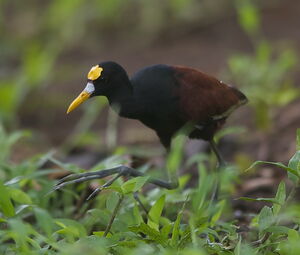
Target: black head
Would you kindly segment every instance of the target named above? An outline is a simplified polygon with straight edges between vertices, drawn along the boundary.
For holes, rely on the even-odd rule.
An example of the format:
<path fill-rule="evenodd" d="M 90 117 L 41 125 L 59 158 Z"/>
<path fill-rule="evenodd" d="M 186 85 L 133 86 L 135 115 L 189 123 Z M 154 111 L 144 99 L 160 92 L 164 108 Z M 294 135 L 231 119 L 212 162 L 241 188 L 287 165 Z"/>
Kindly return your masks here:
<path fill-rule="evenodd" d="M 87 84 L 84 90 L 80 94 L 70 105 L 67 112 L 68 113 L 76 108 L 86 100 L 91 97 L 96 96 L 108 96 L 118 90 L 120 90 L 122 85 L 129 83 L 129 80 L 126 72 L 120 65 L 116 63 L 111 61 L 106 61 L 108 62 L 103 62 L 97 65 L 92 67 L 87 76 Z"/>
<path fill-rule="evenodd" d="M 97 65 L 100 68 L 101 72 L 99 78 L 98 76 L 94 77 L 89 77 L 89 74 L 88 76 L 88 82 L 91 82 L 94 86 L 94 91 L 91 95 L 91 97 L 94 96 L 107 96 L 112 92 L 119 88 L 124 81 L 128 80 L 128 77 L 126 72 L 123 68 L 123 67 L 116 63 L 111 61 L 107 61 L 109 62 L 103 62 Z M 93 79 L 89 79 L 90 78 L 95 78 Z"/>

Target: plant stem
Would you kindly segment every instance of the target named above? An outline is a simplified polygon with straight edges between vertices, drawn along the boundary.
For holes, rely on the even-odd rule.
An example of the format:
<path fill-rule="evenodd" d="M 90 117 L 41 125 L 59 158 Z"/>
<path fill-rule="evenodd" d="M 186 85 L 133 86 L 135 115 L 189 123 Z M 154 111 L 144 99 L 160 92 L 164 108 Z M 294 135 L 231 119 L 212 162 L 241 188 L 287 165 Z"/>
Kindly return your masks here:
<path fill-rule="evenodd" d="M 105 232 L 103 236 L 106 237 L 110 230 L 114 220 L 119 210 L 121 204 L 124 198 L 124 195 L 121 195 L 117 204 L 113 212 L 109 222 L 106 228 Z"/>

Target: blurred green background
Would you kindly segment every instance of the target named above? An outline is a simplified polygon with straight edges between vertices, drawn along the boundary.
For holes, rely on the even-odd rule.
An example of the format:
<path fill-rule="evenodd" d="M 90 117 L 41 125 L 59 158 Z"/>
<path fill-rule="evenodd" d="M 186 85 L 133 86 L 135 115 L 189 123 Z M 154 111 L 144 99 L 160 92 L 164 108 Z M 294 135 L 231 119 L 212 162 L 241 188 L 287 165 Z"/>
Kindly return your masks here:
<path fill-rule="evenodd" d="M 173 254 L 174 249 L 181 254 L 255 254 L 299 254 L 299 201 L 289 205 L 299 186 L 299 147 L 294 157 L 297 140 L 296 129 L 300 126 L 299 73 L 300 35 L 299 30 L 300 1 L 295 0 L 256 1 L 252 0 L 67 0 L 0 0 L 0 243 L 0 251 L 9 254 L 79 254 L 85 252 L 105 254 L 108 250 L 114 254 Z M 48 195 L 57 179 L 67 173 L 98 169 L 130 161 L 145 172 L 148 168 L 161 169 L 166 159 L 163 149 L 154 133 L 136 121 L 121 119 L 109 109 L 105 98 L 93 98 L 71 114 L 66 115 L 67 106 L 85 86 L 87 73 L 93 65 L 106 60 L 117 61 L 131 74 L 145 66 L 159 63 L 190 66 L 211 74 L 243 91 L 249 99 L 249 103 L 232 114 L 224 130 L 217 135 L 220 148 L 233 167 L 222 175 L 222 200 L 216 205 L 212 205 L 209 194 L 214 184 L 215 174 L 211 171 L 214 160 L 207 156 L 208 149 L 206 143 L 189 141 L 175 160 L 175 167 L 182 166 L 181 188 L 176 191 L 146 190 L 142 199 L 148 207 L 156 208 L 154 223 L 148 219 L 148 226 L 154 226 L 154 230 L 141 224 L 143 215 L 125 184 L 119 181 L 126 198 L 121 216 L 117 218 L 110 239 L 101 238 L 118 197 L 115 188 L 89 203 L 84 203 L 85 196 L 95 186 L 86 184 Z M 244 172 L 254 160 L 277 161 L 287 165 L 276 165 L 289 172 L 289 181 L 285 172 L 269 166 L 256 171 Z M 255 203 L 231 200 L 239 196 L 260 197 Z M 236 229 L 244 225 L 251 229 L 244 232 Z M 126 225 L 138 223 L 140 227 L 130 228 Z M 294 253 L 289 250 L 290 244 L 295 248 Z M 252 245 L 253 240 L 264 240 Z M 291 191 L 288 199 L 285 191 Z M 180 164 L 182 157 L 187 163 Z M 269 231 L 276 233 L 270 237 Z M 281 206 L 287 209 L 282 213 Z"/>
<path fill-rule="evenodd" d="M 98 99 L 85 105 L 83 117 L 80 110 L 69 116 L 64 115 L 68 104 L 83 87 L 86 79 L 86 74 L 92 65 L 105 60 L 113 60 L 120 63 L 131 74 L 143 66 L 159 63 L 185 65 L 195 67 L 223 79 L 244 91 L 250 99 L 251 112 L 254 121 L 246 119 L 260 130 L 271 130 L 275 109 L 286 105 L 297 98 L 298 90 L 295 85 L 299 39 L 297 31 L 297 13 L 300 5 L 295 1 L 275 1 L 264 3 L 257 1 L 222 1 L 171 0 L 167 1 L 109 0 L 87 2 L 82 0 L 30 1 L 1 1 L 0 24 L 1 32 L 0 79 L 0 120 L 8 129 L 21 128 L 34 129 L 47 145 L 57 145 L 62 143 L 68 135 L 72 134 L 71 140 L 81 142 L 97 139 L 101 142 L 106 143 L 101 130 L 106 126 L 107 115 L 103 107 L 106 103 L 104 99 Z M 142 128 L 135 123 L 122 120 L 121 143 L 157 141 L 152 132 Z M 85 138 L 80 137 L 80 131 L 85 133 Z M 90 128 L 96 119 L 97 124 Z M 79 118 L 84 118 L 80 125 Z"/>

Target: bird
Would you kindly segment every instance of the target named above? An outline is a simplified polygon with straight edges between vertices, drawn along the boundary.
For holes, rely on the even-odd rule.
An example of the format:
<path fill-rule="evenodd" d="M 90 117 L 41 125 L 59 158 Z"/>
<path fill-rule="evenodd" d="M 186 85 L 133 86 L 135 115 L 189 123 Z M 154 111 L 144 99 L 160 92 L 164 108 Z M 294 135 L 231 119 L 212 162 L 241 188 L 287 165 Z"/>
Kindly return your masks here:
<path fill-rule="evenodd" d="M 86 86 L 76 99 L 68 106 L 67 113 L 71 112 L 88 99 L 97 96 L 103 96 L 107 97 L 109 104 L 121 117 L 138 120 L 151 129 L 155 131 L 162 145 L 169 151 L 172 139 L 178 131 L 187 125 L 190 127 L 187 136 L 192 139 L 199 139 L 208 141 L 218 161 L 218 166 L 224 166 L 225 162 L 213 139 L 215 134 L 224 124 L 226 120 L 233 111 L 242 105 L 246 104 L 248 100 L 246 96 L 236 88 L 221 81 L 214 77 L 194 68 L 183 66 L 160 64 L 145 67 L 138 71 L 130 78 L 124 68 L 118 63 L 111 61 L 106 61 L 93 66 L 88 73 Z M 109 169 L 78 174 L 71 174 L 61 179 L 56 185 L 56 189 L 60 189 L 65 185 L 116 175 L 95 192 L 91 197 L 104 188 L 110 185 L 121 176 L 129 176 L 136 177 L 144 174 L 130 167 L 122 165 Z M 177 179 L 166 181 L 150 178 L 149 182 L 167 189 L 173 189 L 178 187 Z"/>

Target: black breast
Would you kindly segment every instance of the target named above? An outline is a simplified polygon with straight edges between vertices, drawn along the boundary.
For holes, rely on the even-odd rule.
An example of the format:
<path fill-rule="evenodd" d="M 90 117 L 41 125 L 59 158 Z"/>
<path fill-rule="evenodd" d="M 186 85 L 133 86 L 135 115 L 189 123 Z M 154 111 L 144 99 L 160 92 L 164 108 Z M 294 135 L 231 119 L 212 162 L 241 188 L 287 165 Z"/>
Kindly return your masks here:
<path fill-rule="evenodd" d="M 134 96 L 138 106 L 141 107 L 141 114 L 138 119 L 150 128 L 154 129 L 160 138 L 163 144 L 167 147 L 169 146 L 170 140 L 174 134 L 184 123 L 183 119 L 180 114 L 179 88 L 174 75 L 174 70 L 172 67 L 165 65 L 155 65 L 142 69 L 133 76 L 131 80 L 134 90 Z"/>

